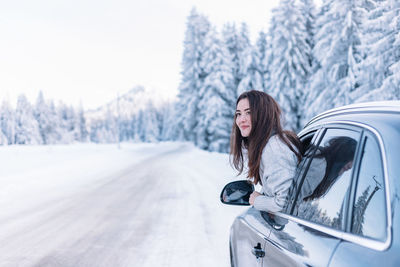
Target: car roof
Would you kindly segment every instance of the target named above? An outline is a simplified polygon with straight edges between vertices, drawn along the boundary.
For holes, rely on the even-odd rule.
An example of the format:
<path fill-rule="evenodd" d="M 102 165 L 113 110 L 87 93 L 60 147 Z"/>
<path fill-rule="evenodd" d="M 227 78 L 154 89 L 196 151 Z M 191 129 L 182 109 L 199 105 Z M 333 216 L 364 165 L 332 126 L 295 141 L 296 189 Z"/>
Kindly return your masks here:
<path fill-rule="evenodd" d="M 381 143 L 386 155 L 391 155 L 387 157 L 387 167 L 389 180 L 395 180 L 400 172 L 400 166 L 398 162 L 400 155 L 400 101 L 381 101 L 379 102 L 372 102 L 349 105 L 329 110 L 314 117 L 304 128 L 299 134 L 300 136 L 306 133 L 310 130 L 319 128 L 329 124 L 349 124 L 365 126 L 371 130 L 371 129 L 381 137 Z M 396 185 L 392 187 L 392 193 L 400 189 L 400 183 L 392 183 Z"/>
<path fill-rule="evenodd" d="M 396 117 L 400 115 L 400 101 L 395 101 L 381 101 L 360 103 L 348 105 L 328 110 L 314 117 L 308 122 L 304 128 L 316 123 L 324 121 L 328 122 L 330 119 L 331 121 L 334 116 L 334 120 L 341 119 L 356 121 L 360 121 L 366 123 L 370 122 L 373 124 L 374 120 L 378 119 L 378 121 L 383 118 L 382 115 L 385 114 L 392 114 L 397 115 Z"/>

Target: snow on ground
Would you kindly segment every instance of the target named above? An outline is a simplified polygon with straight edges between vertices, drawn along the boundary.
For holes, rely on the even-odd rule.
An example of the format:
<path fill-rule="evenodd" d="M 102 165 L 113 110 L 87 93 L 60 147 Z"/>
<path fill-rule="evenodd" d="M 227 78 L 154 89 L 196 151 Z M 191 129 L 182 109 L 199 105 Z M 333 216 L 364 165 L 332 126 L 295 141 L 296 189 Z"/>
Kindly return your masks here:
<path fill-rule="evenodd" d="M 151 170 L 153 166 L 158 169 L 151 172 L 140 170 L 141 179 L 147 179 L 147 175 L 155 174 L 149 181 L 156 181 L 152 191 L 157 192 L 160 188 L 171 187 L 159 192 L 159 198 L 154 204 L 147 200 L 145 204 L 134 202 L 128 205 L 137 205 L 137 210 L 144 220 L 153 220 L 154 216 L 158 216 L 150 230 L 145 237 L 146 242 L 137 242 L 141 246 L 122 251 L 118 261 L 112 266 L 209 266 L 229 266 L 229 252 L 228 248 L 229 228 L 235 216 L 246 208 L 224 205 L 219 202 L 219 194 L 222 188 L 227 182 L 238 179 L 229 164 L 228 155 L 202 151 L 187 143 L 175 143 L 167 142 L 156 144 L 141 144 L 123 143 L 120 149 L 114 144 L 99 145 L 93 144 L 85 144 L 46 146 L 18 146 L 0 147 L 0 240 L 5 240 L 12 233 L 19 233 L 27 224 L 39 221 L 40 213 L 23 217 L 21 215 L 40 209 L 52 202 L 62 203 L 61 199 L 70 199 L 88 192 L 98 192 L 98 188 L 110 182 L 110 177 L 123 177 L 129 168 L 138 164 L 146 170 Z M 37 262 L 28 262 L 33 256 L 20 255 L 16 252 L 8 258 L 2 258 L 2 255 L 11 253 L 11 247 L 1 245 L 0 249 L 0 266 L 9 266 L 1 263 L 11 263 L 15 266 L 36 266 Z M 29 242 L 16 234 L 15 246 L 29 246 L 20 251 L 30 252 Z M 76 257 L 76 254 L 68 254 L 65 246 L 62 256 L 65 262 L 74 262 L 75 266 L 84 263 L 67 257 Z M 65 235 L 58 238 L 60 244 L 68 244 L 65 239 L 71 235 L 77 227 L 65 230 Z M 48 241 L 41 249 L 35 247 L 35 253 L 49 254 L 51 248 Z M 136 219 L 130 224 L 126 224 L 135 232 L 135 224 L 144 224 Z M 85 256 L 85 266 L 92 266 L 95 261 Z M 89 215 L 93 217 L 82 218 L 81 223 L 90 222 L 95 219 L 94 215 Z M 89 243 L 84 246 L 100 247 L 102 244 Z M 143 236 L 143 233 L 131 233 L 130 236 Z M 103 226 L 95 231 L 105 231 L 109 229 Z M 58 266 L 71 266 L 59 262 Z M 124 194 L 121 189 L 114 194 Z M 119 184 L 114 184 L 108 191 Z M 60 255 L 60 248 L 55 248 Z M 147 206 L 150 214 L 146 214 Z M 115 258 L 109 256 L 110 261 Z M 36 236 L 32 233 L 31 238 Z"/>
<path fill-rule="evenodd" d="M 123 144 L 122 148 L 118 149 L 117 145 L 113 144 L 98 145 L 94 144 L 76 144 L 74 145 L 39 146 L 16 146 L 0 147 L 0 185 L 0 217 L 8 215 L 29 208 L 53 197 L 60 197 L 76 190 L 82 190 L 87 186 L 101 181 L 104 177 L 123 169 L 155 153 L 155 151 L 150 149 L 155 144 Z M 171 148 L 174 144 L 170 143 L 157 146 L 157 152 L 162 152 Z"/>

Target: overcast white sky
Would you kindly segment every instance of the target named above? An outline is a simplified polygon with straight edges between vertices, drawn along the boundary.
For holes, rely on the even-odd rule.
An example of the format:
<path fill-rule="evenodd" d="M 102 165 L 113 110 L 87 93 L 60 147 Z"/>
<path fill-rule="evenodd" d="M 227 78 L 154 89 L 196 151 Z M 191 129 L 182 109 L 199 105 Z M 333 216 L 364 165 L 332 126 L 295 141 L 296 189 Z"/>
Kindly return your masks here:
<path fill-rule="evenodd" d="M 82 101 L 84 108 L 94 108 L 127 91 L 137 85 L 156 88 L 162 93 L 172 96 L 176 94 L 180 76 L 180 67 L 186 19 L 192 7 L 196 7 L 200 13 L 207 15 L 212 23 L 220 29 L 225 22 L 246 22 L 249 26 L 251 36 L 253 41 L 261 29 L 267 30 L 269 21 L 270 9 L 278 5 L 279 0 L 109 0 L 25 0 L 3 1 L 0 5 L 0 100 L 7 99 L 14 105 L 19 94 L 23 93 L 34 103 L 39 90 L 43 91 L 45 98 L 63 101 L 68 104 L 78 105 Z"/>

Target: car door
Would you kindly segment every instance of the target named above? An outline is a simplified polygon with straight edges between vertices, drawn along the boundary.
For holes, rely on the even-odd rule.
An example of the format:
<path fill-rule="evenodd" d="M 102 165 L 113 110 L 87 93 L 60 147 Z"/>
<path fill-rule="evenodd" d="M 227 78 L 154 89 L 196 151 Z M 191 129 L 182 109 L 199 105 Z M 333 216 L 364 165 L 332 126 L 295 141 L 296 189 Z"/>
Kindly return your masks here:
<path fill-rule="evenodd" d="M 340 237 L 345 226 L 344 216 L 349 196 L 349 190 L 352 178 L 352 162 L 355 158 L 356 150 L 360 137 L 360 132 L 355 129 L 346 129 L 343 125 L 326 129 L 321 129 L 308 147 L 289 193 L 287 208 L 282 212 L 271 215 L 271 220 L 275 225 L 265 243 L 265 256 L 263 260 L 263 266 L 328 266 L 330 258 L 340 241 Z M 330 158 L 324 154 L 330 154 Z"/>
<path fill-rule="evenodd" d="M 247 210 L 244 214 L 236 218 L 231 228 L 230 242 L 231 258 L 232 266 L 237 267 L 248 267 L 250 266 L 259 267 L 263 266 L 263 259 L 265 251 L 265 239 L 269 236 L 271 229 L 262 217 L 260 211 L 259 211 L 252 207 Z"/>

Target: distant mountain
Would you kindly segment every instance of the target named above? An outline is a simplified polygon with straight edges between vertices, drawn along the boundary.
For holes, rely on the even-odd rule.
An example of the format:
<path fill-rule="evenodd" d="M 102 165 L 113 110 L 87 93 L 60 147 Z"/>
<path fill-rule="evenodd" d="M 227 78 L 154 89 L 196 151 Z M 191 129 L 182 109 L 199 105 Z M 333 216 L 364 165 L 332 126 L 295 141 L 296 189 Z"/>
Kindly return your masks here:
<path fill-rule="evenodd" d="M 141 110 L 144 110 L 148 105 L 152 105 L 155 107 L 159 107 L 169 101 L 168 97 L 162 95 L 155 89 L 149 89 L 142 86 L 137 86 L 126 93 L 114 99 L 106 104 L 101 106 L 96 109 L 90 110 L 85 112 L 85 116 L 89 123 L 94 120 L 103 119 L 110 115 L 117 117 L 119 113 L 121 119 L 130 118 Z"/>

